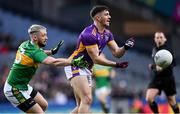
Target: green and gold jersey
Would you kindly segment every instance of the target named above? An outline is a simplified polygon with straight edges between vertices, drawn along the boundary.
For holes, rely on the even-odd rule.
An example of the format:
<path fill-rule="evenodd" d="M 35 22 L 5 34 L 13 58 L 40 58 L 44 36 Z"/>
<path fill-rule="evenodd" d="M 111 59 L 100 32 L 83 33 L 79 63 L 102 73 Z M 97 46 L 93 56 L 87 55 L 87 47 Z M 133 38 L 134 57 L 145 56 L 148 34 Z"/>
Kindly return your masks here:
<path fill-rule="evenodd" d="M 24 41 L 19 47 L 17 51 L 15 60 L 8 76 L 8 80 L 7 78 L 8 83 L 12 86 L 14 86 L 20 90 L 28 90 L 27 85 L 32 78 L 36 71 L 38 67 L 38 63 L 41 63 L 47 56 L 48 55 L 44 53 L 44 51 L 30 41 Z"/>
<path fill-rule="evenodd" d="M 100 88 L 105 86 L 106 87 L 110 87 L 110 73 L 112 69 L 112 67 L 99 65 L 97 64 L 96 63 L 93 67 L 93 73 L 95 77 L 96 87 L 96 88 Z"/>

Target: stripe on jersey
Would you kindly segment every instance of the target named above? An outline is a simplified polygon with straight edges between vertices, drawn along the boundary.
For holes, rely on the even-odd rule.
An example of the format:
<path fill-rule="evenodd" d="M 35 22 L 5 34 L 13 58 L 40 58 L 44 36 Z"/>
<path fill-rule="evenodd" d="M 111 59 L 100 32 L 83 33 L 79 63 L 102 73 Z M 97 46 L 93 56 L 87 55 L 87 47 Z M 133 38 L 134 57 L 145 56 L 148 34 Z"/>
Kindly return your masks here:
<path fill-rule="evenodd" d="M 97 44 L 92 45 L 86 46 L 86 48 L 93 48 L 98 47 Z"/>
<path fill-rule="evenodd" d="M 85 47 L 82 43 L 81 41 L 79 47 L 75 52 L 74 50 L 74 53 L 69 57 L 72 58 L 77 55 L 81 52 L 85 50 Z"/>
<path fill-rule="evenodd" d="M 98 70 L 94 72 L 96 73 L 94 73 L 96 77 L 106 77 L 110 75 L 109 71 L 105 69 L 103 70 Z"/>
<path fill-rule="evenodd" d="M 79 68 L 77 67 L 71 67 L 73 78 L 75 76 L 79 76 L 80 74 Z"/>
<path fill-rule="evenodd" d="M 19 52 L 20 51 L 17 51 L 16 60 L 20 60 L 20 64 L 27 66 L 33 66 L 37 67 L 37 64 L 34 63 L 33 59 L 24 54 Z"/>
<path fill-rule="evenodd" d="M 77 70 L 73 70 L 72 73 L 73 74 L 79 73 L 79 69 Z"/>

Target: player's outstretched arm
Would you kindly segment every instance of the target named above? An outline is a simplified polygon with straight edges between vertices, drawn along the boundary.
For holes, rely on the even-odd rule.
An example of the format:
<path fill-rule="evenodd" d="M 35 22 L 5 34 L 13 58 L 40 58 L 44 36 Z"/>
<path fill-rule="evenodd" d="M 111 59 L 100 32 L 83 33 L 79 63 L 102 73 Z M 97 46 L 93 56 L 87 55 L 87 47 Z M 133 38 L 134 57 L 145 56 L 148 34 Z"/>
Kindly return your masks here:
<path fill-rule="evenodd" d="M 81 56 L 75 59 L 71 60 L 72 59 L 62 58 L 54 58 L 50 56 L 48 56 L 42 63 L 44 64 L 58 66 L 66 66 L 70 65 L 74 66 L 78 66 L 82 68 L 87 68 L 88 67 L 88 63 L 84 61 L 83 56 Z"/>
<path fill-rule="evenodd" d="M 42 63 L 44 64 L 58 66 L 67 66 L 71 64 L 71 60 L 70 59 L 62 58 L 56 58 L 49 56 L 48 57 L 44 59 Z"/>
<path fill-rule="evenodd" d="M 128 66 L 128 62 L 115 62 L 107 59 L 101 56 L 99 56 L 99 50 L 97 46 L 98 45 L 95 46 L 90 48 L 86 48 L 87 51 L 89 55 L 95 64 L 98 64 L 106 66 L 110 66 L 120 68 L 126 68 Z"/>
<path fill-rule="evenodd" d="M 65 40 L 60 40 L 62 41 L 58 41 L 60 42 L 53 48 L 49 50 L 44 50 L 44 52 L 48 55 L 52 55 L 56 54 L 61 46 L 63 45 L 64 41 Z"/>
<path fill-rule="evenodd" d="M 114 40 L 109 42 L 108 45 L 109 48 L 114 56 L 119 58 L 123 56 L 126 50 L 127 50 L 133 47 L 134 45 L 134 41 L 135 43 L 134 38 L 130 38 L 125 42 L 124 46 L 121 47 L 120 48 Z"/>

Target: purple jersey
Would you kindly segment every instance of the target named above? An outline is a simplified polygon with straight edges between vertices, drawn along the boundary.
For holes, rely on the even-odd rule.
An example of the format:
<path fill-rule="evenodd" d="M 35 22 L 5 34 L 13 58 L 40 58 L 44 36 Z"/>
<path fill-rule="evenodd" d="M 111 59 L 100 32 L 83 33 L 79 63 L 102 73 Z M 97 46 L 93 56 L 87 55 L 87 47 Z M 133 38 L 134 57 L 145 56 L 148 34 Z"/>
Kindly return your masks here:
<path fill-rule="evenodd" d="M 71 58 L 76 58 L 80 56 L 84 55 L 85 60 L 86 60 L 91 68 L 93 66 L 93 62 L 89 55 L 88 54 L 86 48 L 91 48 L 97 45 L 99 49 L 99 54 L 100 54 L 108 42 L 112 41 L 113 40 L 114 40 L 112 33 L 108 30 L 106 29 L 103 33 L 99 33 L 97 27 L 93 24 L 85 28 L 79 36 L 79 38 L 77 44 L 76 50 L 74 52 L 70 57 Z"/>

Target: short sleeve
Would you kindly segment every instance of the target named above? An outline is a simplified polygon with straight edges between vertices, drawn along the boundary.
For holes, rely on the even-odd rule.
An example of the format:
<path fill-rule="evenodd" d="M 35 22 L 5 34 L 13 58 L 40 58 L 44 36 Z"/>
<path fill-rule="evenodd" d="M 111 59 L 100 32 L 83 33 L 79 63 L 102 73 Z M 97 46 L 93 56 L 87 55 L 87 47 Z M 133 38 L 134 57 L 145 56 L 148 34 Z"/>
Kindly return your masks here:
<path fill-rule="evenodd" d="M 82 44 L 85 46 L 89 46 L 97 44 L 95 37 L 91 34 L 85 34 L 81 36 L 82 38 Z"/>
<path fill-rule="evenodd" d="M 37 50 L 33 55 L 33 59 L 35 62 L 42 63 L 43 60 L 49 56 L 45 53 L 44 52 L 43 50 Z"/>
<path fill-rule="evenodd" d="M 111 42 L 110 41 L 114 40 L 114 37 L 112 33 L 110 31 L 109 34 L 109 38 L 107 42 Z"/>

